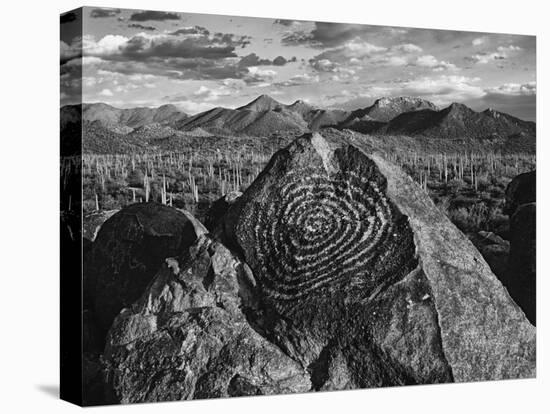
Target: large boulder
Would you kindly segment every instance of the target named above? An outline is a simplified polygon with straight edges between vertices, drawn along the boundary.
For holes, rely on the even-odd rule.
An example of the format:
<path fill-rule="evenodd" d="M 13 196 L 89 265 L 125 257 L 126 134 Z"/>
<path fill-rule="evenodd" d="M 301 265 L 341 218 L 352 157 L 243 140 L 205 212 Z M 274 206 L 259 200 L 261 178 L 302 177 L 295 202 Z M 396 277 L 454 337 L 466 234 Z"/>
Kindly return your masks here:
<path fill-rule="evenodd" d="M 508 288 L 512 297 L 524 311 L 531 322 L 536 324 L 536 202 L 520 205 L 510 219 L 510 246 Z"/>
<path fill-rule="evenodd" d="M 93 212 L 88 214 L 84 216 L 82 221 L 83 233 L 83 237 L 92 243 L 94 241 L 102 225 L 106 221 L 111 217 L 119 211 L 117 210 L 103 210 L 105 211 Z"/>
<path fill-rule="evenodd" d="M 506 209 L 510 219 L 510 253 L 508 263 L 508 273 L 504 282 L 514 300 L 518 303 L 532 323 L 536 323 L 536 171 L 517 175 L 511 182 L 506 189 Z"/>
<path fill-rule="evenodd" d="M 120 310 L 134 303 L 142 294 L 167 257 L 175 256 L 195 242 L 198 235 L 206 231 L 190 214 L 158 203 L 140 203 L 125 207 L 106 221 L 101 227 L 86 259 L 86 265 L 84 270 L 85 292 L 90 301 L 103 336 Z"/>
<path fill-rule="evenodd" d="M 224 195 L 214 202 L 206 212 L 204 220 L 204 224 L 211 232 L 215 231 L 220 224 L 225 214 L 229 208 L 242 194 L 240 191 L 232 191 Z"/>
<path fill-rule="evenodd" d="M 315 133 L 301 137 L 274 155 L 265 169 L 227 213 L 224 223 L 224 240 L 240 253 L 252 270 L 257 282 L 254 295 L 257 299 L 249 313 L 252 323 L 269 339 L 309 370 L 314 389 L 334 389 L 409 384 L 533 377 L 535 373 L 535 330 L 492 272 L 477 249 L 445 216 L 411 178 L 377 154 L 364 152 L 348 142 L 328 140 Z"/>
<path fill-rule="evenodd" d="M 108 385 L 116 401 L 126 403 L 301 392 L 311 390 L 310 377 L 300 364 L 290 358 L 251 327 L 242 311 L 241 297 L 247 298 L 255 282 L 249 269 L 226 248 L 207 235 L 203 235 L 187 250 L 183 250 L 177 257 L 169 258 L 139 300 L 117 316 L 108 335 L 104 357 L 106 361 Z"/>
<path fill-rule="evenodd" d="M 505 213 L 509 215 L 513 215 L 517 208 L 523 204 L 533 203 L 536 202 L 536 171 L 529 172 L 517 175 L 507 186 L 505 194 Z"/>

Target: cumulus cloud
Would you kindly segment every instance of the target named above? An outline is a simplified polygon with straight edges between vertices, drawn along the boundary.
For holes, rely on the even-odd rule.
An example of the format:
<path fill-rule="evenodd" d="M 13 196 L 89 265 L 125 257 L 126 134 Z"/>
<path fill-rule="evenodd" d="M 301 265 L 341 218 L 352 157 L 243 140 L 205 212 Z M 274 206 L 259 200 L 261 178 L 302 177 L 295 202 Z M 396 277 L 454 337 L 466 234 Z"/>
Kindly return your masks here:
<path fill-rule="evenodd" d="M 370 43 L 355 39 L 352 41 L 346 42 L 345 44 L 337 47 L 328 49 L 309 60 L 312 67 L 319 71 L 326 72 L 334 71 L 340 66 L 344 64 L 353 64 L 357 63 L 362 59 L 376 55 L 387 50 L 387 48 L 374 45 Z"/>
<path fill-rule="evenodd" d="M 512 56 L 523 48 L 513 45 L 508 46 L 499 46 L 495 52 L 486 52 L 475 54 L 469 57 L 464 58 L 473 63 L 486 64 L 495 61 L 504 60 Z"/>
<path fill-rule="evenodd" d="M 113 96 L 113 94 L 111 90 L 109 89 L 104 89 L 99 92 L 99 95 L 109 97 Z"/>
<path fill-rule="evenodd" d="M 288 60 L 282 56 L 279 56 L 272 60 L 259 57 L 256 53 L 252 53 L 245 56 L 240 59 L 239 63 L 239 67 L 261 66 L 265 65 L 282 66 L 290 62 L 296 62 L 296 56 Z"/>
<path fill-rule="evenodd" d="M 177 30 L 171 33 L 171 35 L 193 35 L 206 36 L 210 35 L 210 34 L 209 30 L 201 26 L 193 26 L 191 27 L 184 27 Z"/>
<path fill-rule="evenodd" d="M 91 18 L 103 18 L 112 17 L 116 16 L 121 13 L 121 10 L 117 8 L 118 9 L 112 8 L 95 8 L 91 10 L 90 15 Z"/>
<path fill-rule="evenodd" d="M 142 32 L 130 37 L 118 35 L 107 35 L 98 40 L 91 36 L 74 39 L 71 44 L 61 43 L 61 63 L 65 64 L 72 59 L 78 58 L 82 55 L 86 57 L 96 57 L 102 59 L 104 66 L 108 66 L 111 70 L 126 74 L 137 73 L 148 73 L 182 79 L 211 79 L 238 78 L 245 77 L 248 73 L 245 66 L 238 66 L 239 59 L 235 49 L 245 47 L 250 41 L 248 36 L 241 36 L 225 33 L 211 33 L 197 25 L 190 29 L 169 33 L 150 34 Z M 286 64 L 287 60 L 281 56 L 268 63 L 274 65 Z M 253 61 L 249 66 L 259 66 Z"/>
<path fill-rule="evenodd" d="M 353 24 L 332 23 L 324 22 L 315 22 L 312 30 L 308 32 L 304 31 L 298 31 L 288 32 L 282 39 L 282 44 L 291 45 L 304 44 L 309 46 L 322 48 L 338 46 L 350 40 L 361 36 L 367 34 L 372 30 L 372 26 Z"/>
<path fill-rule="evenodd" d="M 451 63 L 445 61 L 439 60 L 432 55 L 424 55 L 418 57 L 415 62 L 416 66 L 427 67 L 432 69 L 435 71 L 449 70 L 454 71 L 458 70 L 457 66 Z"/>
<path fill-rule="evenodd" d="M 399 95 L 421 96 L 431 100 L 438 104 L 445 104 L 453 102 L 459 102 L 483 96 L 486 92 L 478 84 L 481 79 L 462 76 L 448 75 L 444 75 L 437 77 L 423 77 L 416 79 L 406 81 L 399 85 Z"/>
<path fill-rule="evenodd" d="M 479 46 L 485 43 L 487 39 L 486 37 L 479 37 L 472 40 L 472 45 L 475 46 Z"/>
<path fill-rule="evenodd" d="M 281 82 L 277 82 L 274 86 L 282 86 L 286 87 L 293 86 L 306 85 L 319 82 L 319 75 L 315 75 L 306 73 L 301 73 L 303 74 L 298 74 L 293 76 L 287 80 Z"/>
<path fill-rule="evenodd" d="M 132 24 L 128 24 L 129 29 L 130 28 L 133 28 L 141 30 L 150 31 L 155 31 L 157 27 L 144 25 L 137 23 L 130 23 Z"/>
<path fill-rule="evenodd" d="M 309 62 L 312 67 L 318 71 L 323 72 L 341 72 L 344 67 L 361 67 L 367 65 L 385 66 L 394 67 L 412 65 L 429 67 L 436 71 L 448 69 L 451 70 L 457 70 L 456 66 L 448 62 L 442 61 L 438 61 L 435 57 L 428 55 L 418 57 L 418 54 L 424 50 L 421 47 L 411 43 L 403 43 L 388 47 L 379 46 L 362 40 L 357 37 L 339 46 L 327 49 L 321 53 L 313 57 Z"/>
<path fill-rule="evenodd" d="M 367 25 L 323 22 L 315 22 L 313 29 L 309 31 L 301 30 L 291 30 L 285 33 L 281 41 L 285 45 L 304 45 L 316 48 L 326 48 L 339 46 L 353 39 L 358 39 L 367 40 L 369 36 L 382 34 L 385 36 L 401 36 L 407 32 L 407 29 L 390 27 L 371 26 Z"/>
<path fill-rule="evenodd" d="M 276 70 L 262 68 L 255 66 L 253 66 L 248 68 L 246 75 L 242 78 L 248 83 L 264 83 L 272 81 L 277 74 Z"/>
<path fill-rule="evenodd" d="M 526 83 L 522 84 L 514 83 L 508 83 L 491 88 L 487 88 L 487 93 L 499 94 L 506 95 L 536 95 L 536 81 Z"/>
<path fill-rule="evenodd" d="M 226 85 L 222 85 L 218 87 L 212 88 L 202 85 L 199 89 L 194 92 L 193 95 L 195 98 L 200 99 L 207 102 L 216 101 L 222 97 L 229 96 L 234 93 L 234 88 L 228 87 Z"/>
<path fill-rule="evenodd" d="M 466 104 L 476 110 L 483 110 L 487 108 L 492 108 L 507 113 L 511 114 L 522 119 L 536 121 L 536 84 L 534 81 L 521 84 L 517 83 L 507 83 L 494 87 L 486 88 L 484 94 L 478 98 L 465 101 Z"/>
<path fill-rule="evenodd" d="M 137 21 L 141 22 L 146 21 L 157 21 L 176 20 L 180 20 L 179 14 L 175 13 L 166 12 L 158 11 L 142 11 L 134 13 L 130 16 L 130 21 Z"/>
<path fill-rule="evenodd" d="M 405 44 L 399 44 L 393 47 L 392 46 L 392 50 L 396 52 L 409 53 L 418 53 L 423 51 L 423 49 L 417 45 L 409 43 Z"/>

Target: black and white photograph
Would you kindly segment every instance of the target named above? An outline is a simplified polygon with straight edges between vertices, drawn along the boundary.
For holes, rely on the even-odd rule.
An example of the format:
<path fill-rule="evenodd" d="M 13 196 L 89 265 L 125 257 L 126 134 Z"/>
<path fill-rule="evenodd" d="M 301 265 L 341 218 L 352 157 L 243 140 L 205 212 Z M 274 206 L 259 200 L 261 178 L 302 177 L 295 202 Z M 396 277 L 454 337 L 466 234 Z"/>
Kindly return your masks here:
<path fill-rule="evenodd" d="M 60 16 L 61 286 L 61 397 L 81 405 L 103 405 L 319 392 L 427 384 L 536 378 L 536 36 L 526 35 L 133 9 L 82 7 Z M 76 306 L 82 316 L 77 331 L 66 315 Z M 78 302 L 70 290 L 83 291 Z"/>

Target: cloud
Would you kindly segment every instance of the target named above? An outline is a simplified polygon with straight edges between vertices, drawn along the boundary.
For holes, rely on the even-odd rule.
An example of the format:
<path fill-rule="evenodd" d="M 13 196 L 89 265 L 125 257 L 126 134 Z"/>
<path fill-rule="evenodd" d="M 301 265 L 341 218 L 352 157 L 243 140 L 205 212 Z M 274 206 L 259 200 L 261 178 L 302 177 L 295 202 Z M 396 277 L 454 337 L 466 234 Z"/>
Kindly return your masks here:
<path fill-rule="evenodd" d="M 179 14 L 159 11 L 142 11 L 134 13 L 130 16 L 130 21 L 137 21 L 141 22 L 148 21 L 157 21 L 176 20 L 180 20 Z"/>
<path fill-rule="evenodd" d="M 111 90 L 109 89 L 104 89 L 99 92 L 99 95 L 109 97 L 113 96 L 113 94 Z"/>
<path fill-rule="evenodd" d="M 319 82 L 319 75 L 311 75 L 307 73 L 299 74 L 293 76 L 285 81 L 275 83 L 274 86 L 281 86 L 286 87 L 293 86 L 306 85 Z"/>
<path fill-rule="evenodd" d="M 492 108 L 503 112 L 508 113 L 521 119 L 536 121 L 536 81 L 521 84 L 515 83 L 508 83 L 485 89 L 485 94 L 477 99 L 472 99 L 464 102 L 469 106 L 476 110 L 483 110 L 487 108 Z"/>
<path fill-rule="evenodd" d="M 209 30 L 201 26 L 194 26 L 190 27 L 184 27 L 177 30 L 171 33 L 171 35 L 176 35 L 174 36 L 183 35 L 197 35 L 206 36 L 210 35 L 210 34 Z"/>
<path fill-rule="evenodd" d="M 370 26 L 355 24 L 327 23 L 328 22 L 315 22 L 315 27 L 310 32 L 298 31 L 289 33 L 282 38 L 282 43 L 287 45 L 306 44 L 313 47 L 319 47 L 323 48 L 330 47 L 335 47 L 364 34 L 370 30 Z"/>
<path fill-rule="evenodd" d="M 220 97 L 229 96 L 233 94 L 234 90 L 225 86 L 221 86 L 217 88 L 210 88 L 203 85 L 197 90 L 193 94 L 193 96 L 207 102 L 212 101 L 217 101 Z"/>
<path fill-rule="evenodd" d="M 472 45 L 475 46 L 479 46 L 483 44 L 487 41 L 487 39 L 484 35 L 483 37 L 479 37 L 472 40 Z"/>
<path fill-rule="evenodd" d="M 293 26 L 299 24 L 303 23 L 302 22 L 297 20 L 281 19 L 276 19 L 274 22 L 274 24 L 276 24 L 287 27 Z"/>
<path fill-rule="evenodd" d="M 256 66 L 251 66 L 253 67 L 249 67 L 246 76 L 243 78 L 245 82 L 250 83 L 260 83 L 258 82 L 264 83 L 272 81 L 277 74 L 275 70 L 270 69 L 266 69 L 260 68 Z"/>
<path fill-rule="evenodd" d="M 504 60 L 514 55 L 523 48 L 513 45 L 508 46 L 499 46 L 495 52 L 490 53 L 486 52 L 475 54 L 469 57 L 464 58 L 468 61 L 473 63 L 486 64 L 493 61 Z"/>
<path fill-rule="evenodd" d="M 316 48 L 323 48 L 336 47 L 354 39 L 366 40 L 374 35 L 395 36 L 401 36 L 407 32 L 407 29 L 390 27 L 371 26 L 367 25 L 323 22 L 315 22 L 313 30 L 307 31 L 301 30 L 289 31 L 283 35 L 281 42 L 285 45 L 304 45 Z"/>
<path fill-rule="evenodd" d="M 73 12 L 67 12 L 69 13 L 65 13 L 60 16 L 60 23 L 63 24 L 71 22 L 76 20 L 77 19 L 77 15 Z"/>
<path fill-rule="evenodd" d="M 245 56 L 240 59 L 239 63 L 239 67 L 245 67 L 266 65 L 283 66 L 288 63 L 296 61 L 296 56 L 288 60 L 282 56 L 279 56 L 272 60 L 260 58 L 257 54 L 253 53 Z"/>
<path fill-rule="evenodd" d="M 387 48 L 374 45 L 370 43 L 356 40 L 347 42 L 343 45 L 325 50 L 325 51 L 315 56 L 309 61 L 312 67 L 319 71 L 325 72 L 334 71 L 335 69 L 343 64 L 350 64 L 357 63 L 359 60 L 379 54 L 388 50 Z"/>
<path fill-rule="evenodd" d="M 388 66 L 396 67 L 401 66 L 414 65 L 418 53 L 422 51 L 421 47 L 411 43 L 398 44 L 391 47 L 385 47 L 376 45 L 362 40 L 357 37 L 339 46 L 327 49 L 321 53 L 313 57 L 309 62 L 312 67 L 321 72 L 333 72 L 340 71 L 344 67 L 359 67 L 367 65 Z M 430 62 L 433 68 L 440 67 L 445 67 L 450 68 L 454 66 L 446 62 L 437 62 L 437 65 Z M 429 62 L 421 60 L 425 65 Z"/>
<path fill-rule="evenodd" d="M 60 43 L 60 61 L 62 65 L 71 60 L 77 58 L 81 57 L 81 39 L 79 38 L 74 40 L 70 45 L 65 42 L 61 40 Z"/>
<path fill-rule="evenodd" d="M 496 87 L 488 88 L 487 93 L 506 95 L 513 95 L 517 96 L 522 95 L 536 95 L 536 81 L 526 83 L 522 84 L 514 83 L 507 83 Z"/>
<path fill-rule="evenodd" d="M 103 18 L 112 17 L 116 16 L 121 13 L 121 9 L 105 8 L 96 8 L 91 10 L 90 15 L 91 18 Z"/>
<path fill-rule="evenodd" d="M 105 57 L 119 54 L 123 46 L 127 44 L 129 40 L 127 37 L 119 35 L 107 35 L 96 42 L 92 36 L 85 36 L 82 40 L 82 48 L 83 54 L 88 56 Z"/>
<path fill-rule="evenodd" d="M 408 43 L 406 44 L 399 44 L 395 46 L 392 47 L 392 50 L 396 52 L 409 53 L 418 53 L 423 51 L 423 49 L 415 44 Z"/>
<path fill-rule="evenodd" d="M 454 71 L 458 70 L 457 66 L 451 63 L 445 61 L 441 61 L 436 58 L 432 55 L 424 55 L 418 57 L 414 63 L 418 66 L 431 68 L 435 71 L 449 70 Z"/>
<path fill-rule="evenodd" d="M 448 75 L 444 75 L 435 78 L 431 77 L 423 77 L 403 82 L 399 87 L 400 94 L 405 95 L 428 97 L 428 99 L 432 100 L 436 103 L 443 103 L 460 102 L 469 99 L 477 98 L 483 96 L 486 92 L 477 84 L 480 79 L 461 76 Z"/>
<path fill-rule="evenodd" d="M 127 25 L 130 28 L 141 29 L 139 30 L 153 31 L 157 30 L 156 27 L 152 26 L 148 26 L 137 23 L 132 23 Z"/>
<path fill-rule="evenodd" d="M 214 103 L 208 102 L 202 101 L 204 100 L 197 101 L 189 99 L 189 96 L 185 95 L 172 95 L 170 96 L 166 96 L 161 99 L 163 103 L 169 102 L 173 104 L 177 107 L 184 112 L 192 115 L 212 109 L 217 105 Z"/>
<path fill-rule="evenodd" d="M 244 67 L 238 65 L 239 59 L 235 49 L 244 47 L 251 42 L 249 36 L 239 36 L 229 33 L 211 33 L 202 27 L 196 26 L 183 31 L 179 30 L 174 33 L 160 33 L 156 34 L 142 32 L 130 37 L 118 35 L 108 35 L 97 40 L 91 35 L 73 39 L 71 44 L 61 42 L 61 59 L 62 69 L 71 60 L 83 56 L 88 58 L 93 57 L 101 59 L 96 65 L 101 68 L 124 74 L 150 74 L 176 79 L 220 79 L 249 77 L 249 71 Z M 281 57 L 269 62 L 273 65 L 281 65 L 286 58 Z"/>
<path fill-rule="evenodd" d="M 244 46 L 249 43 L 248 36 L 236 36 L 232 34 L 217 33 L 213 35 L 203 35 L 190 34 L 186 36 L 166 34 L 152 34 L 140 33 L 129 38 L 121 35 L 107 35 L 97 41 L 91 36 L 86 36 L 82 39 L 77 39 L 77 43 L 66 47 L 67 50 L 82 47 L 84 55 L 96 56 L 111 60 L 143 60 L 159 58 L 177 58 L 181 59 L 190 58 L 217 59 L 221 58 L 236 57 L 235 48 Z"/>

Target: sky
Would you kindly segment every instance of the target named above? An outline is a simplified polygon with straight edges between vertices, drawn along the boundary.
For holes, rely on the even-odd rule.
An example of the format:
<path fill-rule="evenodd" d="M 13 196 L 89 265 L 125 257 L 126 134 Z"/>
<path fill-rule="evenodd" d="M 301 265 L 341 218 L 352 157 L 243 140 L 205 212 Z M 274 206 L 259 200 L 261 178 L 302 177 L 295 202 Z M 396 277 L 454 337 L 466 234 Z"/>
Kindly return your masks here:
<path fill-rule="evenodd" d="M 536 96 L 536 40 L 534 36 L 319 22 L 138 10 L 93 8 L 87 7 L 78 12 L 61 16 L 61 105 L 83 102 L 104 102 L 120 108 L 173 104 L 190 115 L 219 106 L 233 108 L 241 106 L 266 93 L 286 105 L 300 99 L 320 108 L 354 109 L 368 106 L 380 97 L 411 96 L 426 99 L 441 107 L 459 101 L 478 111 L 489 107 L 529 120 L 535 120 Z"/>

